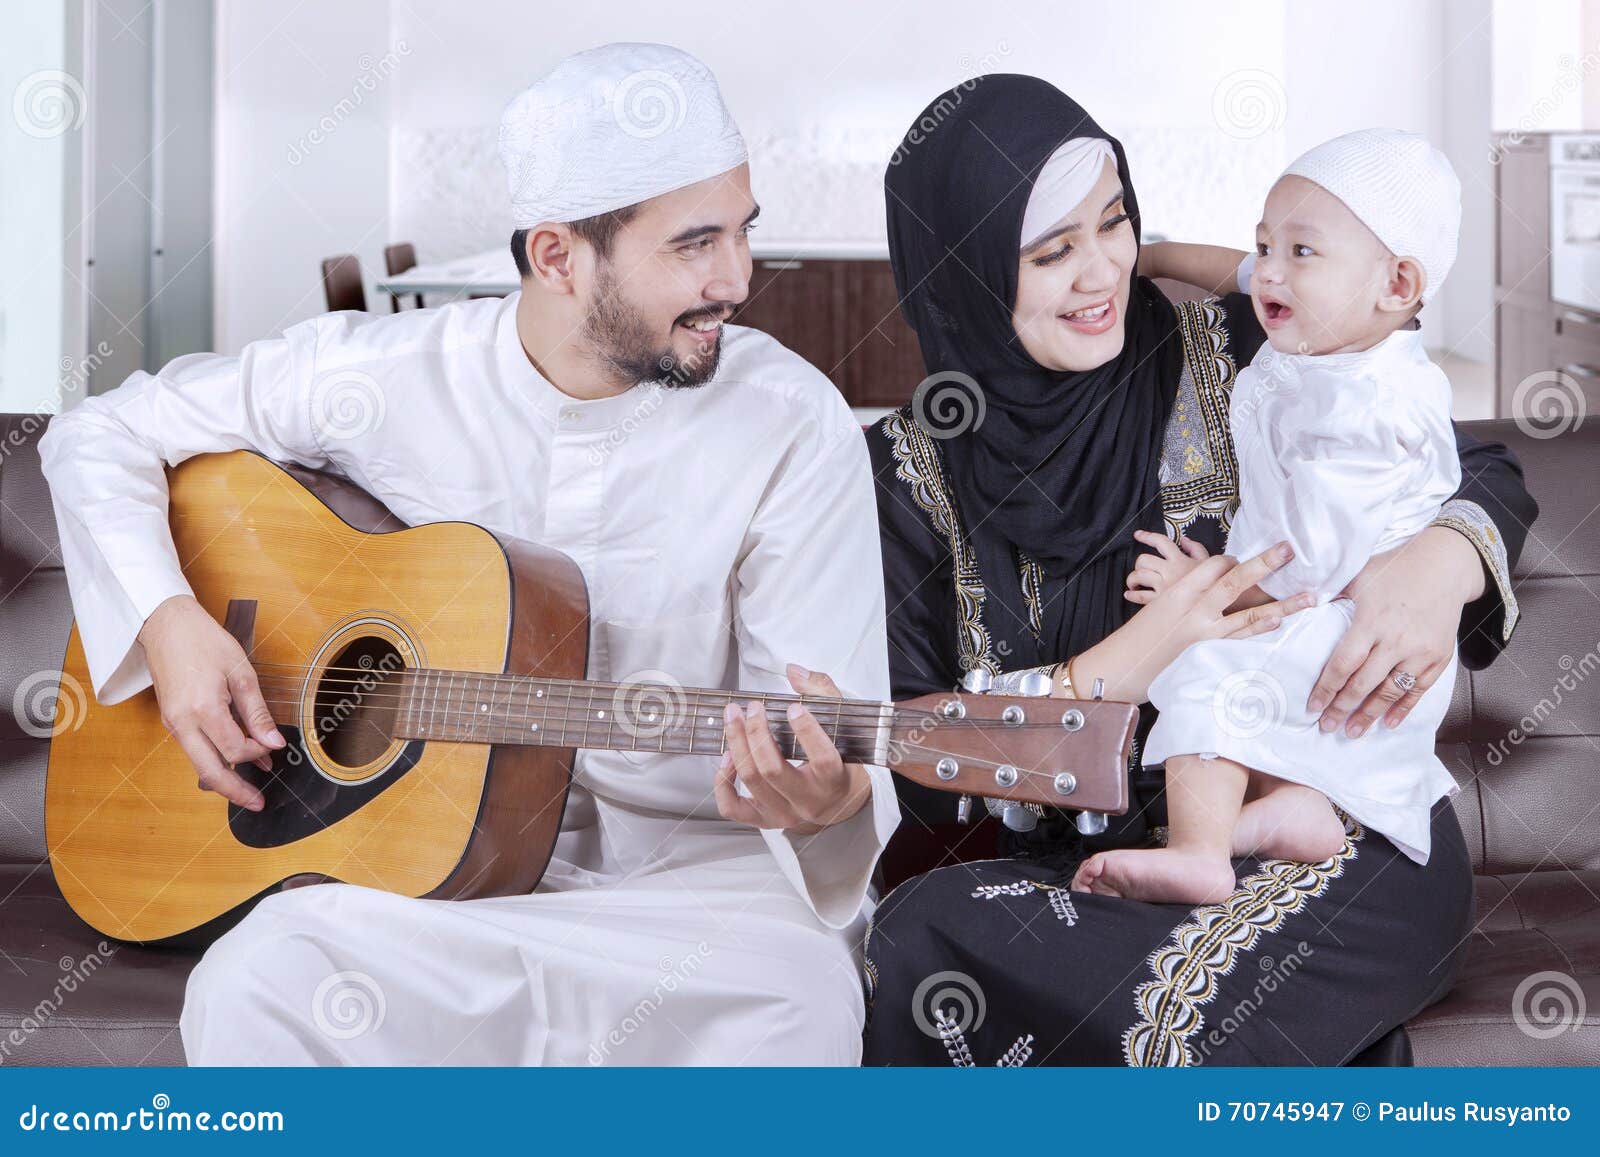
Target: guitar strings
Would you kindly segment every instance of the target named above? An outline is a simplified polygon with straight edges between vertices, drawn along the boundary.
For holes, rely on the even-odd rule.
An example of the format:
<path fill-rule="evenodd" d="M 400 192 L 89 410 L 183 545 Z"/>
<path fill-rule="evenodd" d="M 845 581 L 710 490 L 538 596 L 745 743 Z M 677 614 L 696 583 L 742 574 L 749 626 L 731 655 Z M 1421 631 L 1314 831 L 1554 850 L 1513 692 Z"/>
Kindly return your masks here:
<path fill-rule="evenodd" d="M 667 684 L 614 684 L 584 681 L 548 681 L 541 678 L 513 676 L 516 682 L 499 681 L 484 694 L 467 696 L 468 687 L 395 680 L 406 685 L 389 689 L 389 679 L 366 672 L 363 677 L 318 681 L 315 697 L 340 694 L 338 687 L 352 688 L 347 693 L 361 701 L 389 699 L 425 709 L 435 706 L 461 710 L 438 702 L 440 696 L 506 707 L 516 706 L 511 700 L 520 692 L 528 701 L 523 706 L 531 709 L 534 688 L 567 690 L 567 699 L 558 705 L 553 697 L 539 696 L 541 706 L 588 710 L 603 702 L 616 702 L 619 691 L 648 696 L 663 691 L 675 710 L 687 709 L 679 700 L 695 700 L 694 712 L 708 710 L 705 701 L 760 701 L 770 711 L 773 705 L 803 704 L 814 711 L 841 719 L 848 717 L 877 724 L 885 707 L 895 709 L 893 704 L 874 701 L 715 689 L 679 689 Z M 293 677 L 268 675 L 262 678 L 278 684 L 278 694 L 298 691 L 305 681 Z M 609 697 L 597 698 L 596 693 L 610 691 Z M 502 694 L 508 698 L 503 704 L 497 699 Z M 330 681 L 336 686 L 324 688 Z"/>
<path fill-rule="evenodd" d="M 889 740 L 890 750 L 915 751 L 943 757 L 947 756 L 989 769 L 1011 766 L 1022 776 L 1054 780 L 1057 772 L 1037 770 L 982 757 L 907 740 Z M 508 734 L 502 736 L 486 735 L 464 740 L 444 740 L 448 742 L 481 742 L 491 745 L 497 741 L 507 743 L 525 734 L 519 726 L 514 726 L 501 719 L 494 719 L 477 712 L 463 712 L 459 709 L 451 709 L 455 714 L 463 714 L 490 727 L 497 727 Z M 578 748 L 590 746 L 571 737 L 567 732 L 578 731 L 581 737 L 586 737 L 590 728 L 567 727 L 565 720 L 550 724 L 540 718 L 541 734 L 552 742 L 533 746 L 560 746 Z M 693 749 L 693 744 L 701 742 L 701 737 L 691 736 L 691 751 L 660 751 L 664 754 L 717 755 L 723 751 L 724 735 L 717 730 L 706 734 L 702 739 L 706 744 L 716 743 L 717 750 L 706 752 Z M 873 726 L 869 733 L 839 736 L 834 741 L 876 739 L 878 728 Z M 775 736 L 776 741 L 797 747 L 799 737 L 792 732 L 787 736 Z M 952 722 L 974 723 L 978 721 L 943 721 L 940 725 Z M 680 726 L 676 730 L 680 732 L 693 729 Z M 865 755 L 876 756 L 875 749 Z M 788 758 L 799 758 L 798 752 Z M 533 721 L 530 716 L 522 722 Z M 1017 726 L 1046 726 L 1022 724 Z M 648 752 L 648 748 L 635 749 Z"/>
<path fill-rule="evenodd" d="M 896 750 L 912 750 L 942 757 L 947 756 L 992 770 L 1010 765 L 1020 776 L 1053 780 L 1058 772 L 1037 770 L 914 742 L 904 741 L 890 744 Z M 528 746 L 539 746 L 585 748 L 584 743 L 568 741 L 564 735 L 559 741 L 546 744 L 534 744 Z M 720 755 L 724 749 L 720 748 L 715 751 L 682 751 L 660 752 L 655 754 L 684 754 L 702 756 Z M 948 789 L 954 792 L 961 792 L 967 794 L 983 794 L 970 785 L 961 785 Z M 473 741 L 493 745 L 494 739 L 486 738 Z M 709 743 L 715 737 L 708 735 L 704 738 Z M 797 754 L 786 758 L 801 758 Z M 872 762 L 863 757 L 861 762 Z M 457 740 L 450 740 L 445 742 L 464 742 Z"/>
<path fill-rule="evenodd" d="M 411 713 L 427 725 L 453 724 L 467 731 L 466 719 L 480 730 L 498 729 L 505 734 L 474 736 L 468 741 L 509 742 L 526 734 L 522 725 L 536 724 L 552 746 L 582 747 L 602 723 L 610 738 L 619 721 L 597 718 L 596 703 L 615 702 L 617 692 L 649 695 L 653 689 L 664 694 L 687 719 L 646 737 L 661 740 L 663 754 L 667 735 L 687 733 L 690 750 L 671 754 L 713 755 L 724 751 L 725 735 L 715 727 L 724 720 L 701 700 L 709 700 L 721 707 L 732 701 L 761 701 L 769 723 L 787 723 L 786 712 L 773 719 L 772 710 L 795 702 L 807 706 L 837 744 L 873 741 L 873 751 L 884 724 L 909 713 L 889 702 L 791 694 L 676 687 L 657 683 L 620 683 L 431 668 L 402 668 L 390 671 L 368 667 L 326 666 L 309 703 L 312 708 L 338 708 L 355 700 L 358 707 L 378 700 L 393 701 L 397 713 Z M 261 662 L 259 676 L 269 706 L 302 708 L 306 673 L 319 668 L 303 664 Z M 890 749 L 953 757 L 992 770 L 1008 763 L 905 740 L 889 742 Z M 1058 722 L 1008 724 L 1003 721 L 935 718 L 935 726 L 1014 730 L 1058 727 Z M 539 687 L 567 691 L 565 702 L 545 697 L 535 706 L 528 693 Z M 712 728 L 702 742 L 718 746 L 714 753 L 694 750 L 703 739 L 695 733 L 703 726 Z M 791 747 L 798 758 L 799 737 L 791 731 L 774 739 Z M 266 696 L 266 683 L 284 684 L 291 697 Z M 1020 776 L 1053 779 L 1056 773 L 1015 767 Z M 511 699 L 520 691 L 526 698 L 515 721 L 505 715 L 520 710 Z M 712 712 L 706 725 L 686 717 L 704 711 Z M 679 698 L 696 700 L 693 708 L 675 703 Z M 890 707 L 890 720 L 883 719 L 883 707 Z M 489 693 L 467 696 L 468 689 Z M 469 697 L 479 709 L 465 705 Z M 476 686 L 459 685 L 475 679 Z"/>
<path fill-rule="evenodd" d="M 427 717 L 429 721 L 453 718 L 503 718 L 505 709 L 521 711 L 524 722 L 538 718 L 567 719 L 582 717 L 601 725 L 611 721 L 596 716 L 597 705 L 615 701 L 592 698 L 588 704 L 548 700 L 521 704 L 488 696 L 470 696 L 476 707 L 466 705 L 465 698 L 455 704 L 414 697 L 407 690 L 389 691 L 374 689 L 363 692 L 317 692 L 308 700 L 299 694 L 297 686 L 262 695 L 267 705 L 297 708 L 303 705 L 326 709 L 344 706 L 364 706 L 375 703 Z M 903 720 L 909 715 L 925 715 L 939 728 L 1002 731 L 1057 729 L 1059 721 L 1010 723 L 997 719 L 948 719 L 931 712 L 913 712 L 891 707 L 892 714 L 886 721 L 879 710 L 847 713 L 830 707 L 837 700 L 804 700 L 797 698 L 788 701 L 803 704 L 824 727 L 855 727 L 874 733 L 884 724 Z M 721 711 L 704 704 L 691 709 L 685 706 L 652 709 L 658 713 L 676 713 L 686 717 L 708 711 L 718 724 L 724 722 Z M 786 711 L 775 716 L 771 713 L 785 702 L 766 701 L 767 718 L 787 721 Z M 620 708 L 614 713 L 638 723 L 639 709 Z M 718 693 L 729 701 L 762 698 L 734 693 Z M 484 703 L 491 708 L 487 713 L 481 709 Z M 647 713 L 646 722 L 655 722 Z M 712 726 L 710 722 L 694 726 Z"/>
<path fill-rule="evenodd" d="M 390 672 L 377 671 L 369 667 L 330 666 L 321 668 L 311 665 L 268 662 L 252 662 L 253 667 L 300 673 L 315 671 L 349 673 L 368 678 L 404 677 L 453 680 L 458 679 L 486 680 L 497 684 L 518 687 L 541 684 L 560 687 L 611 691 L 657 687 L 671 688 L 682 694 L 730 695 L 739 694 L 749 698 L 784 699 L 800 699 L 799 693 L 773 693 L 751 692 L 746 695 L 717 688 L 673 688 L 669 683 L 620 683 L 581 679 L 563 679 L 549 676 L 523 675 L 499 672 L 454 671 L 440 668 L 400 668 Z M 878 709 L 889 704 L 882 701 L 841 697 L 821 696 L 816 698 L 863 708 Z"/>

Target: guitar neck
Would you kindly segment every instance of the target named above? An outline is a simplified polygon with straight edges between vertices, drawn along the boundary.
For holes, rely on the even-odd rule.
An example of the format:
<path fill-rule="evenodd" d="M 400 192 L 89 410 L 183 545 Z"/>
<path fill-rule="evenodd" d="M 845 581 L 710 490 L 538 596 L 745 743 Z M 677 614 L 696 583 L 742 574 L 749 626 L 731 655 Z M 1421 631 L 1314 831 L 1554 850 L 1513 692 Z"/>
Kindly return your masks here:
<path fill-rule="evenodd" d="M 394 730 L 397 737 L 439 741 L 658 752 L 717 756 L 724 750 L 724 710 L 728 704 L 762 703 L 779 750 L 788 758 L 803 759 L 806 755 L 786 716 L 790 704 L 803 703 L 847 762 L 886 763 L 894 706 L 883 702 L 689 688 L 657 683 L 609 683 L 422 668 L 405 670 Z"/>

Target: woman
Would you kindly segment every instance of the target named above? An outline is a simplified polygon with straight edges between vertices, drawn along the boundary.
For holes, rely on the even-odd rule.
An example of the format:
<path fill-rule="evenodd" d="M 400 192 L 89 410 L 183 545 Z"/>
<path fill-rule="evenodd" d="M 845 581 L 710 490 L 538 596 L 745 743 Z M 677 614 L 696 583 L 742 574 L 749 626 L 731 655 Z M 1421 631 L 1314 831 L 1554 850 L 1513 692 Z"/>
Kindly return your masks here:
<path fill-rule="evenodd" d="M 1161 839 L 1161 769 L 1141 769 L 1138 749 L 1154 717 L 1145 695 L 1153 675 L 1196 639 L 1262 631 L 1307 603 L 1297 599 L 1227 615 L 1235 595 L 1285 560 L 1213 558 L 1148 606 L 1124 586 L 1143 545 L 1136 530 L 1186 538 L 1190 553 L 1220 555 L 1237 495 L 1226 411 L 1234 375 L 1265 339 L 1244 294 L 1175 306 L 1135 270 L 1139 255 L 1139 208 L 1121 146 L 1065 95 L 1037 78 L 991 74 L 946 92 L 921 115 L 886 174 L 891 254 L 901 298 L 932 378 L 911 406 L 886 417 L 869 434 L 878 486 L 895 698 L 951 688 L 977 670 L 1008 686 L 1033 667 L 1051 678 L 1052 694 L 1086 697 L 1101 679 L 1106 697 L 1145 704 L 1130 766 L 1135 806 L 1101 835 L 1081 837 L 1071 816 L 1045 813 L 1030 832 L 1005 831 L 1001 859 L 945 867 L 900 885 L 880 905 L 866 949 L 872 1000 L 865 1063 L 1343 1064 L 1449 990 L 1470 923 L 1471 870 L 1449 801 L 1435 807 L 1429 864 L 1416 866 L 1382 837 L 1348 821 L 1344 847 L 1323 864 L 1240 860 L 1238 888 L 1226 902 L 1189 909 L 1069 892 L 1074 866 L 1091 851 Z M 1457 433 L 1465 484 L 1433 525 L 1401 549 L 1375 559 L 1348 588 L 1358 612 L 1307 708 L 1355 736 L 1376 720 L 1396 721 L 1439 676 L 1457 633 L 1466 666 L 1485 667 L 1506 643 L 1517 615 L 1508 575 L 1537 511 L 1510 452 Z M 901 783 L 908 827 L 950 821 L 956 800 Z"/>

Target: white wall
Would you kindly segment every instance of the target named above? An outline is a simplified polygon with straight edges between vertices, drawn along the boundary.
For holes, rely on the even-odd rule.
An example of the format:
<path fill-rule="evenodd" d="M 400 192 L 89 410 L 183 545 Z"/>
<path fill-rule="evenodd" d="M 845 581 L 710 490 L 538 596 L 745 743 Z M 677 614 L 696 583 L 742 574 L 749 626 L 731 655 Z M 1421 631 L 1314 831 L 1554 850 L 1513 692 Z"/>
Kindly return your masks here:
<path fill-rule="evenodd" d="M 1568 131 L 1582 128 L 1582 71 L 1577 58 L 1595 45 L 1584 43 L 1584 0 L 1493 0 L 1493 24 L 1492 131 Z"/>
<path fill-rule="evenodd" d="M 283 6 L 224 0 L 217 13 L 216 183 L 214 269 L 215 341 L 225 353 L 325 309 L 318 267 L 322 257 L 355 251 L 367 266 L 377 268 L 387 236 L 389 97 L 387 82 L 372 83 L 372 70 L 391 50 L 388 0 L 343 0 L 336 4 Z"/>
<path fill-rule="evenodd" d="M 1285 2 L 1146 0 L 1111 6 L 1079 0 L 929 0 L 909 6 L 828 0 L 799 5 L 768 0 L 686 21 L 682 10 L 643 0 L 580 5 L 503 0 L 363 0 L 291 10 L 223 0 L 219 12 L 217 342 L 228 351 L 323 308 L 317 265 L 322 256 L 354 250 L 375 271 L 386 241 L 413 240 L 426 261 L 505 241 L 504 189 L 493 155 L 493 126 L 508 97 L 570 52 L 618 38 L 669 41 L 697 54 L 713 68 L 752 148 L 764 239 L 818 234 L 852 238 L 882 233 L 882 167 L 905 126 L 938 91 L 982 71 L 1018 71 L 1044 76 L 1074 96 L 1126 144 L 1151 231 L 1248 247 L 1266 187 L 1290 156 L 1330 134 L 1383 122 L 1442 137 L 1459 168 L 1472 133 L 1451 134 L 1441 74 L 1451 50 L 1443 0 L 1345 0 L 1336 7 Z M 1447 343 L 1452 317 L 1440 304 L 1438 334 Z M 1455 74 L 1462 90 L 1484 59 Z M 323 143 L 303 145 L 322 122 Z"/>
<path fill-rule="evenodd" d="M 72 367 L 62 363 L 64 355 L 75 360 L 81 341 L 81 319 L 69 308 L 65 264 L 69 256 L 68 230 L 76 231 L 77 218 L 68 215 L 69 190 L 76 188 L 77 166 L 73 163 L 86 113 L 85 92 L 73 77 L 79 65 L 68 33 L 71 25 L 65 0 L 47 0 L 7 14 L 4 37 L 0 39 L 0 91 L 7 99 L 9 114 L 0 119 L 0 271 L 0 412 L 53 411 L 60 406 L 63 383 L 72 381 Z"/>
<path fill-rule="evenodd" d="M 1493 361 L 1494 339 L 1493 263 L 1495 215 L 1493 175 L 1485 127 L 1491 116 L 1492 86 L 1484 81 L 1493 64 L 1493 0 L 1454 0 L 1444 8 L 1443 35 L 1446 53 L 1439 70 L 1443 107 L 1436 141 L 1450 158 L 1462 185 L 1462 226 L 1455 264 L 1440 300 L 1428 308 L 1429 316 L 1441 321 L 1445 349 L 1472 360 L 1487 363 Z"/>

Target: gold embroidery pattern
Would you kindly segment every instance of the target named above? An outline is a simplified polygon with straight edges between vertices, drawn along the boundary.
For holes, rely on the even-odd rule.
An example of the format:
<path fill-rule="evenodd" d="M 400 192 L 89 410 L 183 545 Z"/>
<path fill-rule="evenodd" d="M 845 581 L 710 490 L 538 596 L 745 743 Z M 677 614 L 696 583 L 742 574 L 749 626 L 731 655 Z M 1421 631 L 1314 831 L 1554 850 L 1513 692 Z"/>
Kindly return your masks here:
<path fill-rule="evenodd" d="M 1124 1032 L 1122 1039 L 1125 1062 L 1131 1066 L 1191 1066 L 1196 1062 L 1188 1040 L 1201 1032 L 1205 1019 L 1199 1008 L 1217 996 L 1219 978 L 1232 972 L 1242 955 L 1253 950 L 1263 932 L 1273 932 L 1322 894 L 1356 857 L 1365 829 L 1346 817 L 1347 837 L 1343 848 L 1331 858 L 1315 865 L 1285 860 L 1262 861 L 1260 870 L 1243 880 L 1227 901 L 1194 909 L 1191 918 L 1174 929 L 1167 943 L 1147 960 L 1155 979 L 1142 983 L 1133 994 L 1139 1021 Z"/>
<path fill-rule="evenodd" d="M 1467 499 L 1453 498 L 1444 503 L 1438 516 L 1431 525 L 1448 527 L 1465 535 L 1475 546 L 1494 579 L 1504 607 L 1504 617 L 1501 633 L 1501 644 L 1508 642 L 1521 613 L 1512 586 L 1510 570 L 1505 545 L 1494 522 L 1480 505 Z"/>
<path fill-rule="evenodd" d="M 1225 536 L 1238 503 L 1237 463 L 1227 416 L 1237 369 L 1226 348 L 1225 314 L 1215 299 L 1177 304 L 1184 355 L 1178 391 L 1165 434 L 1160 471 L 1162 507 L 1170 535 L 1175 541 L 1195 519 L 1207 515 L 1217 519 Z M 948 542 L 954 566 L 959 659 L 963 671 L 982 668 L 996 674 L 1000 670 L 983 617 L 986 592 L 973 550 L 962 528 L 942 468 L 937 442 L 910 417 L 909 406 L 888 415 L 883 424 L 899 476 L 934 527 Z M 1022 589 L 1030 626 L 1036 635 L 1042 631 L 1042 571 L 1033 559 L 1020 559 Z"/>
<path fill-rule="evenodd" d="M 1038 638 L 1042 630 L 1042 588 L 1043 582 L 1042 569 L 1036 561 L 1025 555 L 1021 555 L 1020 568 L 1020 584 L 1032 633 Z"/>
<path fill-rule="evenodd" d="M 1184 351 L 1183 368 L 1165 435 L 1160 471 L 1163 509 L 1171 539 L 1176 540 L 1193 521 L 1205 515 L 1217 519 L 1225 536 L 1238 503 L 1238 469 L 1229 420 L 1229 410 L 1237 369 L 1226 347 L 1227 339 L 1224 311 L 1215 299 L 1201 302 L 1186 302 L 1176 305 Z"/>
<path fill-rule="evenodd" d="M 992 655 L 991 639 L 981 617 L 985 594 L 974 551 L 963 530 L 948 489 L 934 440 L 910 417 L 908 407 L 890 414 L 884 421 L 898 477 L 908 486 L 916 503 L 928 517 L 933 527 L 947 539 L 955 571 L 955 590 L 957 606 L 959 662 L 963 671 L 982 668 L 997 674 L 1000 667 Z"/>

